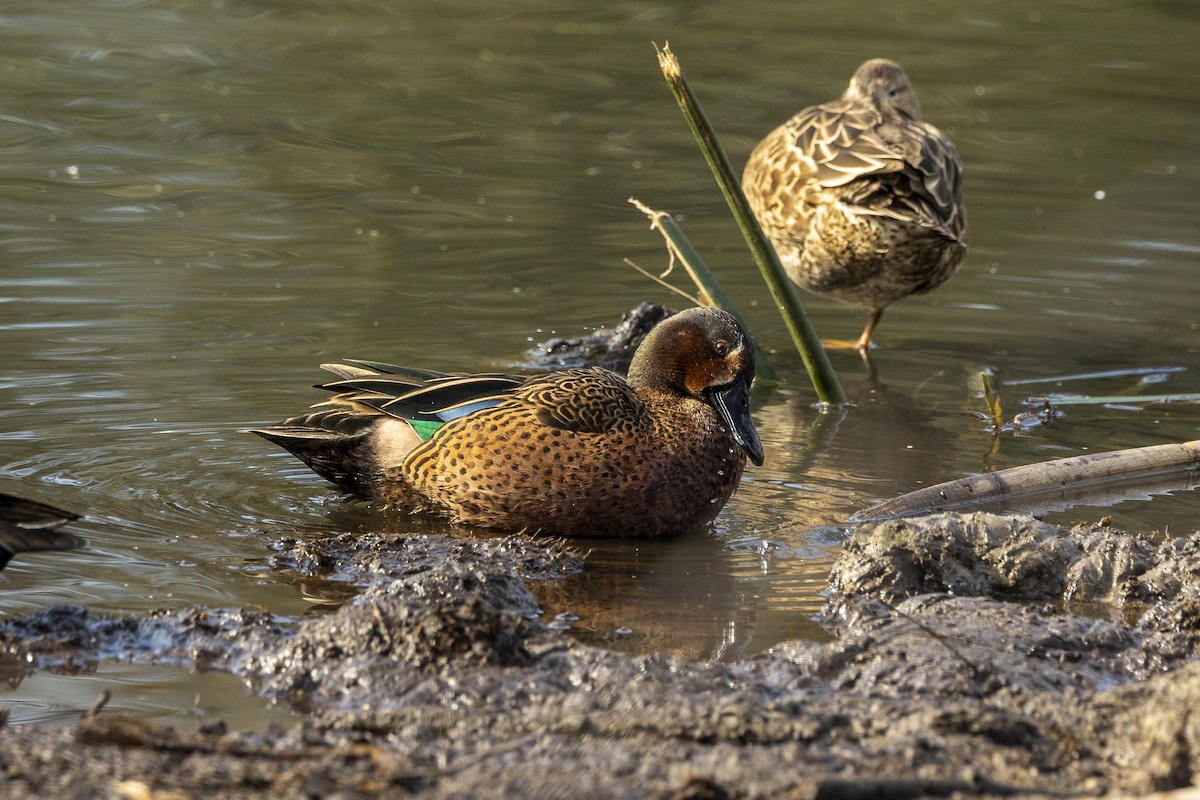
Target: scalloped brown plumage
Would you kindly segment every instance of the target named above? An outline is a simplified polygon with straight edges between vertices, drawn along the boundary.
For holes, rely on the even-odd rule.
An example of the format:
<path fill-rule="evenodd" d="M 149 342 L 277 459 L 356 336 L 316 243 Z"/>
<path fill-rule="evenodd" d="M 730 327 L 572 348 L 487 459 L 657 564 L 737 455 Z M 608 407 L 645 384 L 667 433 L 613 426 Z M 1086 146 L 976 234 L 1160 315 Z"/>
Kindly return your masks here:
<path fill-rule="evenodd" d="M 713 520 L 736 488 L 747 456 L 761 465 L 762 448 L 749 414 L 749 393 L 754 374 L 754 345 L 749 335 L 733 316 L 716 308 L 689 309 L 666 319 L 651 331 L 636 352 L 627 379 L 598 366 L 527 377 L 450 375 L 368 362 L 324 366 L 342 379 L 320 387 L 337 393 L 316 412 L 252 431 L 288 450 L 343 490 L 410 510 L 438 514 L 457 522 L 513 530 L 543 531 L 565 535 L 650 537 L 678 533 Z"/>
<path fill-rule="evenodd" d="M 750 155 L 742 177 L 743 190 L 766 235 L 771 239 L 790 278 L 802 288 L 867 310 L 868 321 L 855 347 L 866 352 L 885 308 L 905 296 L 927 292 L 944 283 L 957 269 L 967 250 L 966 212 L 962 197 L 962 161 L 947 135 L 922 119 L 920 104 L 905 71 L 893 61 L 873 58 L 860 66 L 840 99 L 803 109 L 764 138 Z"/>

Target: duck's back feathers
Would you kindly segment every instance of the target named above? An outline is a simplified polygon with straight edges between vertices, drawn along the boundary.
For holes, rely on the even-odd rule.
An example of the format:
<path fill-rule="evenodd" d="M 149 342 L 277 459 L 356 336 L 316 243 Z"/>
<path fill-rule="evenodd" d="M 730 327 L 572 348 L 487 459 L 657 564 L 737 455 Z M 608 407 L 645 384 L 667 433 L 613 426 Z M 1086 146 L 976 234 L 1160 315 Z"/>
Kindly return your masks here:
<path fill-rule="evenodd" d="M 400 419 L 446 422 L 499 402 L 504 395 L 522 384 L 523 378 L 498 374 L 454 375 L 420 369 L 399 367 L 378 362 L 353 361 L 350 365 L 324 364 L 322 368 L 341 376 L 341 380 L 320 384 L 316 387 L 335 393 L 333 403 L 360 404 Z"/>
<path fill-rule="evenodd" d="M 885 120 L 877 109 L 856 100 L 843 99 L 804 109 L 766 137 L 751 155 L 743 178 L 751 203 L 767 228 L 776 230 L 804 228 L 818 206 L 840 199 L 862 213 L 887 216 L 934 230 L 954 241 L 965 243 L 965 221 L 961 212 L 962 163 L 952 142 L 938 129 L 927 123 L 899 118 Z"/>
<path fill-rule="evenodd" d="M 512 394 L 513 401 L 529 405 L 535 410 L 541 423 L 558 429 L 590 433 L 603 433 L 637 426 L 644 419 L 644 406 L 628 383 L 618 375 L 604 368 L 593 367 L 576 369 L 544 376 L 529 381 Z"/>

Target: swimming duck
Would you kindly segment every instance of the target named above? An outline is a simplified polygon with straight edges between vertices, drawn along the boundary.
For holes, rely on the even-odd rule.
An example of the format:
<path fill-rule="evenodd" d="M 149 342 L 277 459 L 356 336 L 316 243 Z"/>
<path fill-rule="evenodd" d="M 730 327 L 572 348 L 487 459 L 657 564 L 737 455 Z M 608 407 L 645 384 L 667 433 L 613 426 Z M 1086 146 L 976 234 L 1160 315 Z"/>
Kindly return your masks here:
<path fill-rule="evenodd" d="M 25 552 L 69 550 L 84 546 L 86 541 L 77 535 L 56 530 L 69 522 L 79 519 L 79 515 L 41 503 L 6 494 L 0 493 L 0 571 L 4 568 L 15 555 Z"/>
<path fill-rule="evenodd" d="M 522 378 L 495 374 L 455 375 L 366 361 L 322 365 L 340 379 L 318 386 L 336 394 L 312 413 L 252 431 L 281 446 L 344 491 L 412 511 L 434 513 L 458 523 L 577 536 L 654 537 L 683 532 L 713 520 L 736 489 L 746 458 L 761 466 L 764 452 L 750 415 L 749 394 L 754 375 L 754 343 L 734 316 L 716 308 L 693 308 L 671 316 L 652 329 L 635 353 L 626 379 L 602 367 L 586 367 Z"/>
<path fill-rule="evenodd" d="M 766 235 L 771 239 L 790 278 L 802 288 L 867 310 L 867 324 L 854 346 L 865 354 L 885 308 L 899 299 L 935 289 L 955 273 L 967 250 L 966 214 L 962 196 L 962 161 L 949 137 L 922 119 L 920 103 L 907 75 L 897 62 L 874 58 L 860 65 L 840 99 L 804 109 L 763 138 L 749 157 L 742 178 L 744 192 Z"/>

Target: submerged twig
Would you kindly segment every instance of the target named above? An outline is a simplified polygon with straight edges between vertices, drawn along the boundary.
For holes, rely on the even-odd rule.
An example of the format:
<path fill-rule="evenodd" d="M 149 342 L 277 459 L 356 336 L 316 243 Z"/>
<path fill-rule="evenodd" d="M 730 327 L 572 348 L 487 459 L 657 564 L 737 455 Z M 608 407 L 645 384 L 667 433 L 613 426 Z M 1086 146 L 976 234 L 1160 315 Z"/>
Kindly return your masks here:
<path fill-rule="evenodd" d="M 820 401 L 827 404 L 845 404 L 846 397 L 826 353 L 808 319 L 796 289 L 786 275 L 773 248 L 763 234 L 747 202 L 734 172 L 682 71 L 681 65 L 666 43 L 662 49 L 656 48 L 660 67 L 725 197 L 758 265 L 770 292 L 801 357 Z"/>
<path fill-rule="evenodd" d="M 1151 367 L 1118 369 L 1056 376 L 1033 378 L 1013 379 L 1002 381 L 1006 385 L 1012 386 L 1044 383 L 1060 383 L 1073 381 L 1101 379 L 1120 377 L 1135 377 L 1151 375 L 1161 375 L 1186 371 L 1186 367 L 1173 366 L 1159 368 Z"/>
<path fill-rule="evenodd" d="M 108 703 L 111 699 L 111 693 L 108 689 L 104 689 L 93 704 L 85 714 L 83 718 L 88 719 L 95 718 Z"/>
<path fill-rule="evenodd" d="M 1200 393 L 1177 393 L 1173 394 L 1145 395 L 1115 395 L 1101 396 L 1058 394 L 1053 394 L 1026 398 L 1026 405 L 1036 405 L 1049 404 L 1054 406 L 1077 405 L 1140 404 L 1165 404 L 1181 402 L 1193 403 L 1200 402 Z"/>

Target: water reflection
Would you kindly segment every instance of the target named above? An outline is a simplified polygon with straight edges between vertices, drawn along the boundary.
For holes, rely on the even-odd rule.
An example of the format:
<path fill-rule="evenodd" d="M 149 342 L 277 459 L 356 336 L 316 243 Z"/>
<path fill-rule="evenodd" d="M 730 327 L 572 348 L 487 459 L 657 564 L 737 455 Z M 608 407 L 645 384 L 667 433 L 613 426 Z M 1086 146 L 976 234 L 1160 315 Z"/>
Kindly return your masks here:
<path fill-rule="evenodd" d="M 790 587 L 771 575 L 769 564 L 770 554 L 732 551 L 727 540 L 706 529 L 674 539 L 631 542 L 592 542 L 581 574 L 564 580 L 534 584 L 534 591 L 549 616 L 584 641 L 630 652 L 654 651 L 701 659 L 736 660 L 774 637 L 823 638 L 824 634 L 809 618 L 816 611 L 811 600 L 824 585 L 828 563 L 823 559 L 811 560 L 806 576 L 797 576 Z M 772 628 L 765 638 L 760 628 L 763 621 Z"/>
<path fill-rule="evenodd" d="M 284 707 L 246 701 L 243 680 L 221 673 L 196 673 L 165 667 L 150 670 L 140 665 L 109 663 L 98 666 L 97 671 L 74 674 L 51 671 L 34 673 L 8 685 L 2 701 L 10 713 L 8 723 L 15 725 L 29 724 L 75 726 L 80 718 L 80 710 L 91 708 L 107 689 L 113 697 L 105 707 L 105 713 L 145 717 L 187 729 L 222 721 L 232 729 L 262 729 L 273 724 L 289 727 L 299 722 L 301 717 Z"/>
<path fill-rule="evenodd" d="M 696 530 L 682 536 L 660 539 L 567 539 L 564 544 L 583 555 L 578 573 L 534 581 L 530 586 L 542 608 L 542 621 L 585 641 L 633 653 L 659 651 L 698 659 L 733 660 L 788 638 L 824 638 L 826 634 L 811 620 L 819 609 L 832 552 L 841 539 L 840 528 L 810 532 L 804 545 L 788 545 L 770 536 L 783 530 L 759 530 L 747 535 L 748 521 L 731 519 L 731 524 Z M 262 531 L 272 550 L 289 551 L 295 541 L 315 542 L 337 531 L 394 535 L 397 546 L 414 534 L 458 540 L 505 537 L 511 534 L 461 526 L 453 527 L 434 517 L 408 515 L 344 497 L 328 505 L 326 530 L 299 530 L 287 525 L 270 526 Z M 358 594 L 357 583 L 370 578 L 333 563 L 294 563 L 268 556 L 246 564 L 242 570 L 290 585 L 309 604 L 304 614 L 329 613 Z"/>
<path fill-rule="evenodd" d="M 750 482 L 778 480 L 794 489 L 781 499 L 787 506 L 771 509 L 772 513 L 783 514 L 799 531 L 817 525 L 839 525 L 875 491 L 891 485 L 912 486 L 928 480 L 931 474 L 930 453 L 960 451 L 963 409 L 934 403 L 922 397 L 920 389 L 892 386 L 874 370 L 864 377 L 843 379 L 843 386 L 850 404 L 847 408 L 819 411 L 805 394 L 781 389 L 758 413 L 772 445 L 765 468 L 748 473 Z"/>

